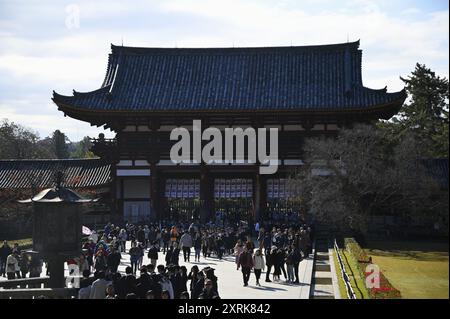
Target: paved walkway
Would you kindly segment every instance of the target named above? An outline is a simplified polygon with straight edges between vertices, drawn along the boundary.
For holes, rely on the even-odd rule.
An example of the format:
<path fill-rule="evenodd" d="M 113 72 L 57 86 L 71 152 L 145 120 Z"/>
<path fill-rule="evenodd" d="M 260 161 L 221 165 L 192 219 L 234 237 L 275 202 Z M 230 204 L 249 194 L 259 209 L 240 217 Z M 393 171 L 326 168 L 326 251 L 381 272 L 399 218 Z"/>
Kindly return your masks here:
<path fill-rule="evenodd" d="M 268 283 L 265 282 L 265 272 L 262 273 L 260 282 L 262 287 L 256 286 L 256 279 L 252 271 L 248 287 L 243 287 L 242 272 L 237 270 L 236 271 L 235 256 L 226 256 L 221 260 L 215 257 L 205 259 L 201 257 L 200 262 L 184 262 L 183 254 L 180 252 L 179 264 L 186 266 L 189 272 L 193 265 L 197 265 L 200 270 L 208 266 L 215 269 L 215 274 L 218 278 L 218 286 L 219 294 L 222 299 L 291 299 L 309 298 L 313 259 L 309 258 L 302 261 L 299 267 L 299 272 L 300 284 L 289 284 L 282 281 L 275 283 L 274 282 Z M 123 253 L 119 268 L 119 272 L 125 274 L 125 268 L 130 265 L 130 259 L 128 253 Z M 165 263 L 164 254 L 160 251 L 157 265 Z M 143 263 L 145 265 L 150 263 L 146 250 Z M 191 260 L 194 260 L 194 254 L 192 249 L 191 256 Z M 131 243 L 127 242 L 127 252 Z M 5 279 L 0 276 L 0 280 Z M 45 268 L 42 273 L 45 274 Z M 66 268 L 66 276 L 68 272 Z"/>

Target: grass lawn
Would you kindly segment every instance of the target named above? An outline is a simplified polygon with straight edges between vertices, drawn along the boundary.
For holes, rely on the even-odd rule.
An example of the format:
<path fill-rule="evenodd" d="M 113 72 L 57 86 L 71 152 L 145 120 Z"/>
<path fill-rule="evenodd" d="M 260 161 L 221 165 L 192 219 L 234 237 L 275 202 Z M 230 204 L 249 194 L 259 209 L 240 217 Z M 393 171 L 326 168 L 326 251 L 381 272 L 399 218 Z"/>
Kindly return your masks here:
<path fill-rule="evenodd" d="M 448 252 L 449 244 L 441 242 L 395 241 L 390 242 L 380 241 L 372 241 L 367 244 L 366 251 L 372 258 L 373 262 L 378 265 L 393 286 L 400 290 L 403 298 L 413 299 L 416 298 L 422 299 L 437 298 L 449 299 L 449 256 Z"/>

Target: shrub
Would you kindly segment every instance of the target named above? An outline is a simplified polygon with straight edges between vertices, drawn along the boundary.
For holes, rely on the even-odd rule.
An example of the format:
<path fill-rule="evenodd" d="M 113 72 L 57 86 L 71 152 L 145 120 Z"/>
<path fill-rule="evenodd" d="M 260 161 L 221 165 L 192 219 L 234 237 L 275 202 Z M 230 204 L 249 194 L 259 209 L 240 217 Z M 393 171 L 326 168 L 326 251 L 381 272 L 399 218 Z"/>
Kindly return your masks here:
<path fill-rule="evenodd" d="M 360 274 L 361 278 L 365 278 L 371 273 L 366 273 L 366 268 L 368 264 L 372 263 L 371 257 L 365 252 L 354 238 L 345 238 L 344 242 L 345 248 L 350 254 L 357 262 L 358 268 L 357 270 Z M 369 292 L 370 298 L 375 299 L 396 299 L 401 298 L 401 294 L 399 290 L 392 286 L 392 285 L 384 275 L 381 271 L 380 274 L 380 288 L 366 288 Z"/>

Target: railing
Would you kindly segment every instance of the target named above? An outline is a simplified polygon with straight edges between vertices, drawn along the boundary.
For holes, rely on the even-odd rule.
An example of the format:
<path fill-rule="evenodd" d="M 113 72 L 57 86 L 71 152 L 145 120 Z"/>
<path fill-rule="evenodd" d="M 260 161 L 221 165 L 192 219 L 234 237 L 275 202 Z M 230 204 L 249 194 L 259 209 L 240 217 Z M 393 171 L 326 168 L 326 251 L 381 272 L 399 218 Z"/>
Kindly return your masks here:
<path fill-rule="evenodd" d="M 48 275 L 43 277 L 29 278 L 18 279 L 14 279 L 10 280 L 0 281 L 0 288 L 8 289 L 27 288 L 42 288 L 43 284 L 44 288 L 48 287 L 49 279 Z"/>
<path fill-rule="evenodd" d="M 47 276 L 44 277 L 28 278 L 0 281 L 0 299 L 31 299 L 41 297 L 59 299 L 76 298 L 78 289 L 74 288 L 47 288 L 49 283 L 50 278 Z M 71 278 L 79 277 L 80 276 L 70 277 Z"/>
<path fill-rule="evenodd" d="M 12 289 L 0 290 L 0 299 L 31 299 L 40 298 L 45 297 L 43 298 L 60 299 L 69 299 L 76 298 L 78 289 L 74 288 L 33 288 L 31 289 Z"/>
<path fill-rule="evenodd" d="M 353 289 L 351 285 L 350 280 L 340 254 L 339 247 L 335 238 L 334 243 L 334 249 L 336 253 L 337 259 L 338 259 L 342 277 L 344 280 L 345 285 L 348 298 L 351 299 L 357 299 Z"/>

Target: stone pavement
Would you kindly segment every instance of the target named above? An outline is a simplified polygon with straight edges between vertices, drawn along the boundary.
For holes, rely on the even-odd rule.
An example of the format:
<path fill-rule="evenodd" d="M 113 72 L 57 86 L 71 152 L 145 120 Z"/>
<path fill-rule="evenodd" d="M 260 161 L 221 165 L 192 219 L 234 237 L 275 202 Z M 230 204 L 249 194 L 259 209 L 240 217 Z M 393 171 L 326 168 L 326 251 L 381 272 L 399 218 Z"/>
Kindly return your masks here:
<path fill-rule="evenodd" d="M 193 248 L 191 251 L 191 262 L 184 262 L 183 254 L 180 251 L 179 266 L 185 265 L 189 272 L 193 265 L 197 265 L 200 270 L 208 266 L 215 269 L 215 274 L 218 278 L 218 288 L 220 297 L 224 299 L 292 299 L 309 298 L 313 260 L 311 257 L 300 262 L 299 271 L 300 284 L 295 285 L 286 283 L 284 281 L 267 283 L 265 281 L 265 272 L 262 273 L 260 282 L 261 287 L 256 286 L 256 279 L 253 272 L 250 277 L 249 285 L 246 287 L 243 286 L 242 272 L 237 270 L 236 271 L 235 256 L 225 256 L 221 261 L 217 257 L 205 258 L 201 257 L 200 262 L 193 262 L 194 258 Z M 124 273 L 125 267 L 130 265 L 129 255 L 122 253 L 121 265 L 119 267 L 119 271 Z M 161 251 L 158 256 L 158 260 L 157 264 L 165 264 L 164 255 Z M 144 265 L 150 263 L 146 252 L 143 263 Z M 127 241 L 127 251 L 129 243 Z"/>
<path fill-rule="evenodd" d="M 309 297 L 313 264 L 313 258 L 304 259 L 300 264 L 299 271 L 300 284 L 288 284 L 283 281 L 284 277 L 281 275 L 282 282 L 265 283 L 265 272 L 262 273 L 260 282 L 261 287 L 256 286 L 256 281 L 253 271 L 250 277 L 249 285 L 246 287 L 243 286 L 242 272 L 237 270 L 236 271 L 235 256 L 225 256 L 221 261 L 217 257 L 205 258 L 201 257 L 200 262 L 193 262 L 194 258 L 194 252 L 191 248 L 191 262 L 184 262 L 183 253 L 180 251 L 179 266 L 185 265 L 189 272 L 193 265 L 197 265 L 200 270 L 208 266 L 215 269 L 215 274 L 218 278 L 218 286 L 219 294 L 222 299 L 308 299 Z M 125 268 L 130 265 L 130 259 L 127 253 L 131 242 L 127 242 L 126 253 L 122 253 L 121 263 L 119 267 L 119 272 L 125 274 Z M 164 254 L 160 251 L 157 265 L 161 264 L 165 265 Z M 145 265 L 150 263 L 146 251 L 144 257 L 143 264 Z M 45 275 L 45 266 L 44 264 L 43 275 Z M 67 264 L 66 266 L 66 275 L 68 275 Z M 0 276 L 0 280 L 5 279 Z"/>

